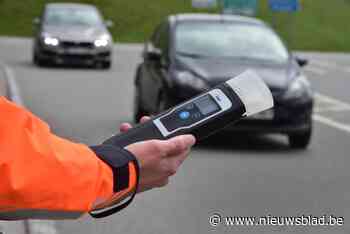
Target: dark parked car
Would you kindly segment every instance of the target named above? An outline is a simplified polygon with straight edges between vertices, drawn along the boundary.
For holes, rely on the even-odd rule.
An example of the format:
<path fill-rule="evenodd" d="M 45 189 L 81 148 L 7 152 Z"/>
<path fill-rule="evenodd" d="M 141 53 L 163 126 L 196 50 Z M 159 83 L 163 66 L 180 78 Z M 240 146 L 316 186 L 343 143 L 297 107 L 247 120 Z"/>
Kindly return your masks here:
<path fill-rule="evenodd" d="M 275 32 L 267 25 L 260 20 L 239 16 L 195 14 L 182 14 L 169 17 L 158 26 L 150 40 L 146 42 L 143 54 L 144 60 L 137 68 L 135 82 L 135 105 L 134 116 L 137 121 L 144 114 L 154 114 L 186 100 L 248 69 L 253 69 L 263 78 L 273 93 L 275 104 L 274 109 L 244 120 L 227 130 L 263 133 L 282 133 L 288 135 L 290 146 L 294 148 L 306 148 L 310 141 L 312 130 L 313 95 L 309 82 L 300 68 L 308 63 L 307 61 L 293 56 L 286 48 L 284 44 Z"/>
<path fill-rule="evenodd" d="M 46 63 L 51 62 L 58 64 L 73 64 L 96 65 L 100 65 L 105 68 L 111 67 L 111 58 L 113 40 L 106 26 L 112 26 L 112 22 L 108 21 L 104 22 L 102 16 L 94 6 L 85 4 L 61 3 L 52 3 L 46 5 L 40 18 L 35 19 L 34 22 L 37 26 L 33 49 L 33 62 L 38 65 L 42 65 Z"/>

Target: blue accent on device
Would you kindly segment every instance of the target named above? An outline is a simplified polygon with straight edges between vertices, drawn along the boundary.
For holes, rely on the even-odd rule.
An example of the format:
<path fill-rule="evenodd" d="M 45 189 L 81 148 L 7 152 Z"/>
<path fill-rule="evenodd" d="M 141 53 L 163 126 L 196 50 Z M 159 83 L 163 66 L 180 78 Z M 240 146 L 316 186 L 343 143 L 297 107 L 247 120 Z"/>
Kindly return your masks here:
<path fill-rule="evenodd" d="M 190 113 L 187 111 L 182 111 L 181 113 L 180 111 L 179 117 L 183 120 L 185 120 L 189 118 L 190 117 Z"/>

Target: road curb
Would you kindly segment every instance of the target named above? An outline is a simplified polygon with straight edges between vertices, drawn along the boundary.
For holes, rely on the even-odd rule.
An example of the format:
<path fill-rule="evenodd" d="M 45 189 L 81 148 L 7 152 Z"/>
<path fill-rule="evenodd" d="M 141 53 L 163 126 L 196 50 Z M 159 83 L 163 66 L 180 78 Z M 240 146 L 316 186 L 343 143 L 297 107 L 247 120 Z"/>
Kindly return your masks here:
<path fill-rule="evenodd" d="M 9 92 L 9 98 L 14 102 L 19 105 L 24 106 L 24 102 L 23 101 L 20 93 L 20 89 L 19 89 L 16 81 L 15 80 L 13 72 L 8 65 L 0 61 L 0 70 L 3 74 L 6 81 L 7 81 L 7 85 Z"/>

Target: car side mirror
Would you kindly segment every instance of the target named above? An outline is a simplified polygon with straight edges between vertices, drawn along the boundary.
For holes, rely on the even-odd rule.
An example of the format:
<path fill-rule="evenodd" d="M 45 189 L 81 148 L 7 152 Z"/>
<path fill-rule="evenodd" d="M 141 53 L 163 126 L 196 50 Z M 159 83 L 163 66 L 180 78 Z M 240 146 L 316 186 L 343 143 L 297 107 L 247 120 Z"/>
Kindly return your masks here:
<path fill-rule="evenodd" d="M 34 24 L 32 25 L 38 26 L 40 23 L 40 19 L 36 17 L 37 18 L 34 18 L 32 22 Z"/>
<path fill-rule="evenodd" d="M 154 62 L 159 62 L 161 61 L 162 53 L 160 49 L 158 49 L 154 48 L 153 50 L 146 52 L 146 54 L 145 54 L 147 59 Z"/>
<path fill-rule="evenodd" d="M 302 67 L 306 66 L 309 62 L 308 60 L 303 58 L 297 57 L 295 58 L 300 67 Z"/>
<path fill-rule="evenodd" d="M 105 23 L 106 27 L 110 28 L 114 26 L 114 22 L 110 20 L 106 20 Z"/>

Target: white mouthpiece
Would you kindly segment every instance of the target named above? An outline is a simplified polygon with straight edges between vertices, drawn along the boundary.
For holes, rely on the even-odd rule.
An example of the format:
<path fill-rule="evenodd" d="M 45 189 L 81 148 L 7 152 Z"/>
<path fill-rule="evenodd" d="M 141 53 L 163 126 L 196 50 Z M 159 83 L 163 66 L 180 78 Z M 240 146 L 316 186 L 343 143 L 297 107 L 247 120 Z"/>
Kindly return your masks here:
<path fill-rule="evenodd" d="M 244 104 L 246 109 L 246 115 L 250 116 L 263 111 L 271 108 L 274 106 L 273 99 L 272 95 L 270 90 L 265 83 L 253 70 L 248 70 L 243 73 L 231 79 L 226 82 L 235 92 L 239 96 L 241 100 Z"/>

